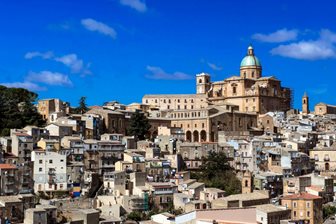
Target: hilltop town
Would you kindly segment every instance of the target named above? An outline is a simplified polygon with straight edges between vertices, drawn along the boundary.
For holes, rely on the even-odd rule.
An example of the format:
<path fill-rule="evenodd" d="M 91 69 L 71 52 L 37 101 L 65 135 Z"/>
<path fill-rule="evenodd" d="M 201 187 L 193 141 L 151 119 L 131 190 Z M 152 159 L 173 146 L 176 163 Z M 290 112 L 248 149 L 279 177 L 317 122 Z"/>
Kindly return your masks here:
<path fill-rule="evenodd" d="M 142 102 L 127 105 L 116 101 L 107 102 L 103 105 L 86 105 L 83 97 L 79 108 L 74 108 L 62 99 L 39 99 L 34 107 L 40 118 L 33 124 L 27 118 L 24 122 L 8 123 L 8 127 L 2 127 L 0 141 L 0 223 L 64 223 L 103 224 L 135 223 L 150 224 L 217 223 L 282 224 L 303 223 L 318 224 L 335 222 L 336 142 L 336 107 L 322 102 L 310 107 L 308 93 L 302 93 L 302 106 L 300 110 L 293 108 L 293 89 L 283 86 L 277 77 L 264 75 L 261 62 L 252 46 L 248 46 L 246 54 L 241 61 L 239 74 L 223 80 L 213 81 L 210 74 L 200 73 L 195 76 L 196 94 L 158 94 L 143 95 Z M 28 102 L 19 102 L 16 106 L 22 117 Z"/>

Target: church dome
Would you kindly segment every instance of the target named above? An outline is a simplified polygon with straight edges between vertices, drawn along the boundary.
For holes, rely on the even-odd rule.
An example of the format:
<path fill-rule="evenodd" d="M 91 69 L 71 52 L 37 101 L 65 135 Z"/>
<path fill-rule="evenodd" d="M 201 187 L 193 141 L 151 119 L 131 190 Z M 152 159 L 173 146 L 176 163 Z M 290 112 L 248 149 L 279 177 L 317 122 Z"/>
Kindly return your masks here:
<path fill-rule="evenodd" d="M 245 56 L 242 60 L 240 65 L 241 67 L 248 66 L 256 66 L 261 67 L 261 64 L 259 60 L 254 54 L 254 50 L 252 46 L 250 45 L 248 48 L 247 56 Z"/>

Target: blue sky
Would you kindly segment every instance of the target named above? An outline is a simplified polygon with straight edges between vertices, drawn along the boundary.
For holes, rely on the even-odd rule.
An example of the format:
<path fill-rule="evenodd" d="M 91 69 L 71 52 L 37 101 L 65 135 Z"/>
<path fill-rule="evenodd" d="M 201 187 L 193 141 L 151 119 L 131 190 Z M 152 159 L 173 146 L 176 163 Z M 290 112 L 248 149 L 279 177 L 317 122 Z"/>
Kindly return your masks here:
<path fill-rule="evenodd" d="M 81 1 L 59 0 L 50 1 L 34 0 L 29 1 L 3 0 L 0 4 L 0 83 L 9 86 L 26 87 L 38 93 L 40 98 L 60 98 L 76 106 L 80 96 L 86 96 L 89 105 L 99 105 L 106 101 L 117 100 L 123 103 L 140 102 L 143 94 L 170 93 L 195 93 L 195 74 L 202 72 L 209 72 L 215 82 L 239 73 L 240 60 L 245 56 L 247 46 L 252 42 L 256 54 L 263 64 L 263 76 L 274 75 L 281 80 L 283 85 L 294 89 L 294 104 L 296 108 L 301 107 L 301 97 L 306 90 L 311 100 L 311 107 L 318 102 L 336 104 L 334 93 L 334 83 L 336 79 L 336 17 L 334 1 L 291 1 L 281 1 L 257 0 L 253 1 L 191 0 L 85 0 Z"/>

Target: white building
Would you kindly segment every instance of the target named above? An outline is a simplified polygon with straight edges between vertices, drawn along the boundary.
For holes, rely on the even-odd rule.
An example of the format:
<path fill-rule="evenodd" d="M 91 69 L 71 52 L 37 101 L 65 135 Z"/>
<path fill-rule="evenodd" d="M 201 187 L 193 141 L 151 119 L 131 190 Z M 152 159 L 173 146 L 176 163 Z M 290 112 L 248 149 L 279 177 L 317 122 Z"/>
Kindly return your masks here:
<path fill-rule="evenodd" d="M 32 161 L 34 161 L 34 192 L 40 191 L 44 191 L 48 192 L 53 191 L 67 191 L 67 186 L 66 155 L 62 155 L 55 152 L 47 151 L 33 151 L 32 154 Z"/>

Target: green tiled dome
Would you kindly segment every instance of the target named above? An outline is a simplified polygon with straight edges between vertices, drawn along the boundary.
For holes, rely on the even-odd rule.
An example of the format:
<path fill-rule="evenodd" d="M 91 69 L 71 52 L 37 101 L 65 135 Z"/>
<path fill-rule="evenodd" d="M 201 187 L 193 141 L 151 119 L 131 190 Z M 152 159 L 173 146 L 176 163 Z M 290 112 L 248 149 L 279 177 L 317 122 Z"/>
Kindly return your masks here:
<path fill-rule="evenodd" d="M 242 67 L 245 66 L 257 66 L 261 67 L 261 64 L 259 60 L 254 54 L 253 47 L 250 45 L 248 48 L 248 52 L 247 56 L 245 56 L 241 62 L 240 66 Z"/>

